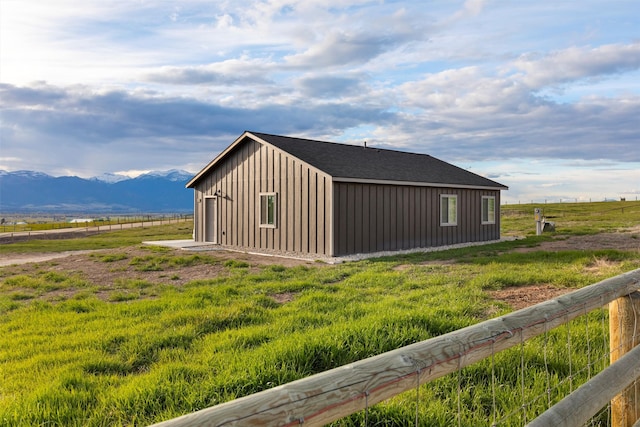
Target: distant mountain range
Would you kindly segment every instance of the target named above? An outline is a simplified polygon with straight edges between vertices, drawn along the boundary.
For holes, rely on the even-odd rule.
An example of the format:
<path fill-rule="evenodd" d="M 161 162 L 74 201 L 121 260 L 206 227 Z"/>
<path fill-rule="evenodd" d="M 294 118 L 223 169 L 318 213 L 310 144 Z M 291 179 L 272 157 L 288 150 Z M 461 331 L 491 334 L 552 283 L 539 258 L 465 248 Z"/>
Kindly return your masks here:
<path fill-rule="evenodd" d="M 12 212 L 119 213 L 141 212 L 146 213 L 187 213 L 193 211 L 193 190 L 184 188 L 186 184 L 194 175 L 186 171 L 174 170 L 159 172 L 152 172 L 133 178 L 115 174 L 108 174 L 98 177 L 86 179 L 72 176 L 54 177 L 40 172 L 28 171 L 7 172 L 0 169 L 0 213 Z"/>

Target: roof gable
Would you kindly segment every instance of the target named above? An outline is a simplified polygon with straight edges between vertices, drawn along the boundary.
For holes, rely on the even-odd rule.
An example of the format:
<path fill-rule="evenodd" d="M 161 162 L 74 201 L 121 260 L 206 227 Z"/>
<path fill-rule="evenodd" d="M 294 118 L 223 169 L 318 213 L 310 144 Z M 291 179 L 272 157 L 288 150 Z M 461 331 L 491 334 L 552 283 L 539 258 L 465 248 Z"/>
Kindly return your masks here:
<path fill-rule="evenodd" d="M 236 150 L 240 146 L 250 140 L 262 145 L 266 144 L 277 150 L 282 151 L 287 155 L 294 157 L 297 157 L 295 155 L 286 151 L 279 147 L 272 144 L 268 141 L 262 139 L 255 135 L 267 135 L 245 131 L 230 145 L 221 152 L 199 172 L 186 184 L 186 188 L 193 188 L 200 180 L 202 178 L 207 175 L 209 171 L 213 169 Z M 327 173 L 321 170 L 320 170 L 312 164 L 307 165 L 315 169 L 316 169 L 321 173 Z M 297 159 L 303 161 L 305 160 L 299 159 Z"/>
<path fill-rule="evenodd" d="M 254 132 L 245 132 L 212 161 L 187 184 L 187 188 L 195 186 L 196 182 L 247 137 L 273 146 L 293 156 L 337 180 L 352 181 L 368 181 L 438 185 L 437 186 L 475 187 L 497 189 L 508 189 L 506 186 L 433 157 L 429 155 L 335 143 Z"/>

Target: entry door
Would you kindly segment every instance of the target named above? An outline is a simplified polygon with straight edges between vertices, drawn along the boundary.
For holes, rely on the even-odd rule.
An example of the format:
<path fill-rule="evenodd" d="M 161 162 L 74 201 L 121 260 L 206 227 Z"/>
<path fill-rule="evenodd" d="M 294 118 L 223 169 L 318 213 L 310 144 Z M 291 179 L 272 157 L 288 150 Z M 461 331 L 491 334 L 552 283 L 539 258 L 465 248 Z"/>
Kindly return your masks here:
<path fill-rule="evenodd" d="M 217 221 L 218 217 L 217 210 L 217 197 L 209 197 L 205 199 L 205 210 L 204 221 L 205 241 L 214 243 L 218 244 L 218 238 L 217 231 L 218 227 Z"/>

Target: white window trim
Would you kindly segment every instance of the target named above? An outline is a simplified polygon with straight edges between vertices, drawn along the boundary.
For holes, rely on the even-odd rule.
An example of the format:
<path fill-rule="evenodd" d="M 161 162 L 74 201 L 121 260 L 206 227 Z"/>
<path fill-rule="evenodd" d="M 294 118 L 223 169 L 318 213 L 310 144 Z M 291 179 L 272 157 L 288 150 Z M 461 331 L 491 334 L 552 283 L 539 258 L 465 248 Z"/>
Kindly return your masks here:
<path fill-rule="evenodd" d="M 276 192 L 260 192 L 259 195 L 259 224 L 260 228 L 277 228 L 278 220 L 278 198 Z M 263 214 L 262 216 L 263 210 L 262 202 L 264 196 L 273 196 L 274 198 L 273 224 L 263 223 Z"/>
<path fill-rule="evenodd" d="M 495 196 L 482 196 L 481 209 L 481 221 L 482 225 L 491 225 L 496 223 L 495 218 L 496 215 Z M 484 218 L 484 201 L 489 199 L 493 200 L 493 220 L 489 220 L 485 221 Z"/>
<path fill-rule="evenodd" d="M 440 197 L 439 216 L 440 214 L 440 226 L 457 226 L 458 216 L 458 194 L 441 194 Z M 455 205 L 455 218 L 453 222 L 448 222 L 448 218 L 442 218 L 442 207 L 445 199 L 447 199 L 447 204 L 450 197 L 456 200 Z"/>

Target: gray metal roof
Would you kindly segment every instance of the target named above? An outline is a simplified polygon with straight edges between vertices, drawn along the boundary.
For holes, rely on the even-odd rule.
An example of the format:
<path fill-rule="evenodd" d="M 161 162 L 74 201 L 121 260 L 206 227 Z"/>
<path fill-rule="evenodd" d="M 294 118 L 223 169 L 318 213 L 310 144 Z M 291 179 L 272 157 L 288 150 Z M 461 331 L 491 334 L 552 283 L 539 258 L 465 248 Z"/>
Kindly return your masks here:
<path fill-rule="evenodd" d="M 340 178 L 348 180 L 389 181 L 446 185 L 506 189 L 509 187 L 428 155 L 384 149 L 327 142 L 253 132 L 247 133 L 253 135 L 335 178 Z"/>

